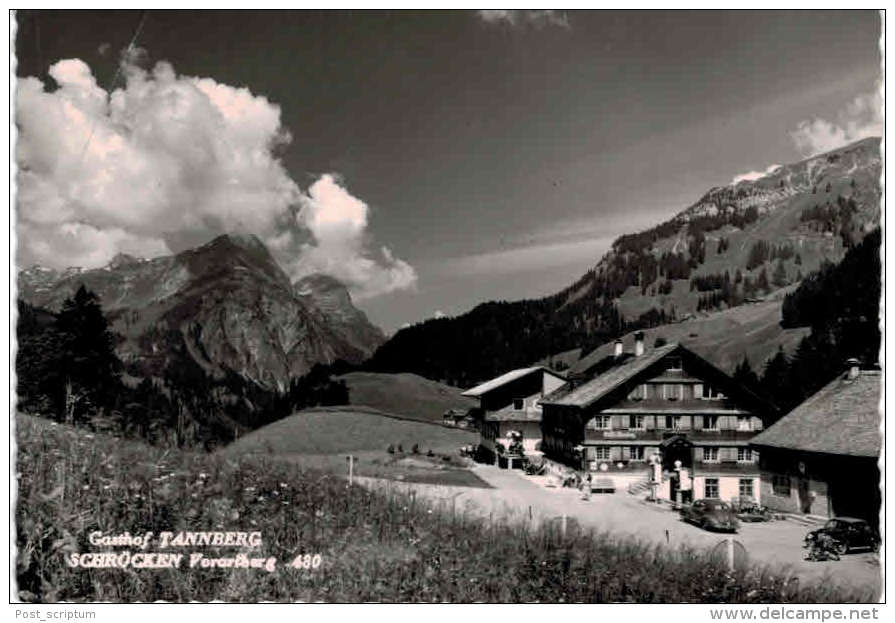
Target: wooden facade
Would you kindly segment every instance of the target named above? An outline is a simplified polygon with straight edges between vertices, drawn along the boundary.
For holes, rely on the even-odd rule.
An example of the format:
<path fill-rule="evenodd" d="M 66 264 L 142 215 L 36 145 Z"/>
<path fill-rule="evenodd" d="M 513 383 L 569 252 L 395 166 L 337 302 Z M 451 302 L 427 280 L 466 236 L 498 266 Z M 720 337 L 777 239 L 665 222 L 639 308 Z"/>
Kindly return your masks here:
<path fill-rule="evenodd" d="M 745 496 L 759 498 L 760 488 L 757 451 L 749 446 L 750 439 L 761 430 L 772 408 L 701 357 L 678 345 L 669 345 L 638 356 L 618 357 L 618 363 L 564 395 L 544 402 L 542 424 L 543 439 L 542 448 L 546 456 L 576 469 L 646 478 L 648 463 L 653 455 L 660 455 L 664 473 L 671 475 L 677 460 L 693 475 L 694 495 L 725 498 Z"/>
<path fill-rule="evenodd" d="M 465 396 L 479 398 L 482 415 L 480 442 L 480 452 L 492 460 L 496 460 L 501 451 L 500 445 L 506 447 L 507 441 L 506 436 L 509 432 L 514 431 L 522 434 L 522 443 L 526 453 L 539 452 L 541 441 L 541 429 L 540 424 L 542 413 L 540 402 L 542 397 L 562 387 L 566 382 L 563 377 L 543 367 L 535 367 L 511 371 L 464 392 Z"/>
<path fill-rule="evenodd" d="M 858 517 L 877 525 L 882 503 L 878 462 L 882 449 L 880 431 L 881 415 L 879 408 L 883 379 L 878 369 L 860 370 L 857 361 L 852 361 L 851 367 L 751 441 L 760 455 L 763 503 L 776 510 L 829 517 L 840 516 Z"/>

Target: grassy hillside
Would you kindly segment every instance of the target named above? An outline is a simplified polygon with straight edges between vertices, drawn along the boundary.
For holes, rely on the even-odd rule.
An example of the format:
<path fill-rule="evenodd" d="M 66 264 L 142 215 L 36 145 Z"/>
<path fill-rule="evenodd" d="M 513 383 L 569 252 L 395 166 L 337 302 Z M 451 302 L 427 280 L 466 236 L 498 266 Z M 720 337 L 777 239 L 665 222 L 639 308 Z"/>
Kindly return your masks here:
<path fill-rule="evenodd" d="M 798 583 L 781 571 L 754 568 L 729 574 L 697 551 L 667 549 L 590 533 L 559 535 L 554 528 L 489 522 L 461 515 L 443 515 L 426 503 L 400 493 L 373 492 L 356 486 L 347 491 L 344 479 L 280 462 L 165 450 L 82 431 L 27 416 L 16 417 L 17 458 L 16 557 L 17 598 L 37 602 L 263 601 L 386 602 L 827 602 L 872 601 L 871 593 L 848 592 L 826 584 Z M 275 558 L 273 570 L 189 567 L 189 554 L 175 569 L 75 568 L 64 564 L 66 555 L 109 549 L 88 543 L 88 535 L 97 529 L 108 534 L 216 530 L 260 531 L 262 542 L 257 549 L 200 547 L 182 549 L 212 558 L 233 557 L 240 553 L 264 559 Z M 317 569 L 299 569 L 289 565 L 299 554 L 320 555 Z"/>
<path fill-rule="evenodd" d="M 489 486 L 468 469 L 470 461 L 459 457 L 458 448 L 478 442 L 478 433 L 408 419 L 368 408 L 352 406 L 317 408 L 300 412 L 246 435 L 220 451 L 226 457 L 265 456 L 314 469 L 340 474 L 348 474 L 347 453 L 354 456 L 354 474 L 361 476 L 432 484 L 483 487 Z"/>
<path fill-rule="evenodd" d="M 461 395 L 462 390 L 427 379 L 411 373 L 389 374 L 362 372 L 353 372 L 334 378 L 345 382 L 349 391 L 349 400 L 351 405 L 361 405 L 418 420 L 432 422 L 441 422 L 443 413 L 449 409 L 466 409 L 477 406 L 477 401 Z"/>
<path fill-rule="evenodd" d="M 800 340 L 811 331 L 807 328 L 783 329 L 780 324 L 782 299 L 753 303 L 710 314 L 700 314 L 691 319 L 644 330 L 646 346 L 651 347 L 657 338 L 663 338 L 668 342 L 680 342 L 730 374 L 746 355 L 753 367 L 760 370 L 763 363 L 782 346 L 787 353 L 793 353 Z M 572 371 L 576 371 L 612 353 L 615 344 L 607 343 L 573 364 Z M 633 350 L 633 333 L 622 337 L 626 350 Z"/>
<path fill-rule="evenodd" d="M 416 442 L 423 451 L 430 449 L 439 452 L 447 451 L 455 453 L 458 447 L 471 443 L 477 438 L 477 433 L 396 417 L 371 409 L 357 408 L 353 406 L 318 408 L 302 411 L 247 434 L 228 446 L 223 452 L 229 455 L 263 452 L 270 452 L 279 456 L 341 453 L 371 451 L 383 451 L 391 444 L 401 444 L 408 452 Z"/>

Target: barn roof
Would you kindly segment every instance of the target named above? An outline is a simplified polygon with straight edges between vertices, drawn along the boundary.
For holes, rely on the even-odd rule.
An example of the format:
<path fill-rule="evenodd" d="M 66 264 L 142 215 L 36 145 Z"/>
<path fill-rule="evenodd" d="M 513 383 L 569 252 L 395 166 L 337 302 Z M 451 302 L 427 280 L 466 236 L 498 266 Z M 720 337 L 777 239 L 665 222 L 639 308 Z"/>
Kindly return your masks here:
<path fill-rule="evenodd" d="M 881 375 L 879 371 L 862 371 L 855 379 L 849 379 L 847 373 L 842 374 L 767 429 L 754 437 L 751 441 L 755 445 L 821 453 L 870 457 L 878 457 L 881 451 L 879 402 L 881 390 Z"/>
<path fill-rule="evenodd" d="M 593 403 L 674 351 L 683 347 L 676 343 L 671 343 L 652 350 L 640 356 L 625 358 L 620 364 L 615 366 L 591 380 L 569 391 L 558 390 L 544 398 L 541 402 L 558 405 L 584 407 Z"/>
<path fill-rule="evenodd" d="M 549 374 L 561 380 L 566 380 L 562 376 L 542 366 L 534 366 L 536 367 L 521 368 L 510 371 L 502 375 L 485 382 L 462 393 L 463 396 L 478 397 L 504 385 L 533 373 L 540 371 L 546 374 Z"/>

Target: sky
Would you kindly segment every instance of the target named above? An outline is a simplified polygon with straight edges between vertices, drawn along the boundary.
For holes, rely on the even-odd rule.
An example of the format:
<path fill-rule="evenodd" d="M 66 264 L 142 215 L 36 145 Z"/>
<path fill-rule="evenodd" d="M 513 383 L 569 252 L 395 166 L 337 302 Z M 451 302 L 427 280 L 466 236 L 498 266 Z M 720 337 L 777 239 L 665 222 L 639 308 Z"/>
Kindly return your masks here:
<path fill-rule="evenodd" d="M 532 298 L 559 291 L 594 266 L 617 236 L 647 228 L 688 207 L 711 187 L 761 176 L 766 170 L 881 132 L 879 16 L 873 11 L 675 12 L 532 11 L 224 12 L 19 12 L 16 39 L 17 208 L 18 264 L 102 267 L 119 251 L 148 258 L 178 252 L 230 230 L 258 234 L 293 280 L 313 272 L 327 272 L 347 284 L 357 305 L 387 332 L 433 316 L 460 314 L 484 301 Z"/>

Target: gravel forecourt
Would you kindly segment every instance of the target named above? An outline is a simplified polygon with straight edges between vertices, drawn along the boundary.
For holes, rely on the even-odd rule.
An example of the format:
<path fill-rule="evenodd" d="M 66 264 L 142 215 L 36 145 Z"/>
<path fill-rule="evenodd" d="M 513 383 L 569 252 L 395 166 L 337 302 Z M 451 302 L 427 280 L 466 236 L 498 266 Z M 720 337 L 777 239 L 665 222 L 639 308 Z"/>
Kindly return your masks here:
<path fill-rule="evenodd" d="M 405 483 L 358 477 L 358 483 L 374 488 L 409 491 L 435 502 L 448 512 L 469 513 L 498 520 L 538 523 L 563 516 L 576 520 L 581 527 L 649 540 L 675 547 L 684 544 L 699 547 L 713 547 L 729 535 L 710 532 L 680 520 L 678 513 L 665 504 L 654 504 L 621 490 L 613 494 L 593 494 L 590 500 L 583 500 L 580 491 L 553 486 L 550 478 L 543 476 L 528 476 L 517 470 L 508 471 L 489 465 L 477 465 L 471 470 L 494 488 L 490 489 Z M 838 561 L 814 562 L 805 560 L 806 550 L 802 548 L 803 538 L 812 527 L 793 520 L 775 520 L 763 523 L 743 523 L 734 538 L 745 546 L 750 562 L 789 569 L 804 582 L 820 581 L 880 591 L 881 583 L 879 555 L 867 552 L 846 554 Z"/>

